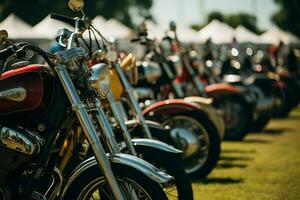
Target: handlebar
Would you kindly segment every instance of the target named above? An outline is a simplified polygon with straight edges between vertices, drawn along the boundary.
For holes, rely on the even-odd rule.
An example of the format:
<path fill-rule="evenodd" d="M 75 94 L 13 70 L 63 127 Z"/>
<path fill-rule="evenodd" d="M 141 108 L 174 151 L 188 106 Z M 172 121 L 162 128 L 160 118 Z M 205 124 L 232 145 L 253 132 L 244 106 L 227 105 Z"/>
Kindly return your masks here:
<path fill-rule="evenodd" d="M 73 18 L 59 14 L 53 13 L 51 13 L 50 16 L 50 18 L 64 22 L 71 25 L 71 26 L 75 27 L 77 21 L 79 20 L 79 25 L 80 27 L 84 26 L 84 21 L 78 18 Z"/>

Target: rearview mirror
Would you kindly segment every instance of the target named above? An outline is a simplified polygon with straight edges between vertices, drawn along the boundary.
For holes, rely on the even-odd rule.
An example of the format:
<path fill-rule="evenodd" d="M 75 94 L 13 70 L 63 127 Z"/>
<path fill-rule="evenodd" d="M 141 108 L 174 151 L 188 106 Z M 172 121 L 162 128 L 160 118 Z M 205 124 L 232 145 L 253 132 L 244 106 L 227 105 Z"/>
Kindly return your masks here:
<path fill-rule="evenodd" d="M 0 43 L 1 43 L 5 42 L 8 38 L 8 32 L 5 30 L 0 30 Z"/>
<path fill-rule="evenodd" d="M 68 4 L 69 8 L 73 11 L 81 11 L 83 9 L 84 5 L 84 1 L 82 0 L 69 0 Z"/>

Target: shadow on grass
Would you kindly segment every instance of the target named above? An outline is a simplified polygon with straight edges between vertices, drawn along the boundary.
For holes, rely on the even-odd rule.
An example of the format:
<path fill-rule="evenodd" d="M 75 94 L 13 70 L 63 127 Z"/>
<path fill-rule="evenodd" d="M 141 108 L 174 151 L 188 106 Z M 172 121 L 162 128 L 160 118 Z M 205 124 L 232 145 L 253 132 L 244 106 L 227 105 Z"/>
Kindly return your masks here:
<path fill-rule="evenodd" d="M 254 139 L 247 139 L 242 142 L 247 143 L 251 143 L 256 144 L 254 143 L 259 144 L 266 144 L 271 142 L 269 140 L 254 138 L 256 139 L 252 138 Z"/>
<path fill-rule="evenodd" d="M 207 178 L 199 180 L 193 180 L 194 183 L 211 184 L 215 183 L 220 184 L 233 184 L 242 183 L 243 181 L 243 179 L 236 179 L 228 177 L 229 178 Z"/>
<path fill-rule="evenodd" d="M 266 129 L 261 132 L 262 134 L 273 135 L 280 135 L 284 133 L 285 131 L 289 131 L 287 129 L 277 128 L 268 128 L 270 129 Z"/>
<path fill-rule="evenodd" d="M 296 115 L 292 115 L 288 116 L 288 120 L 300 120 L 300 115 L 298 114 Z M 285 119 L 287 118 L 283 118 L 281 119 Z"/>
<path fill-rule="evenodd" d="M 219 160 L 222 161 L 230 162 L 237 161 L 251 161 L 255 159 L 253 157 L 249 157 L 233 156 L 221 156 Z"/>
<path fill-rule="evenodd" d="M 255 154 L 256 152 L 256 150 L 254 149 L 249 150 L 233 149 L 225 149 L 223 150 L 222 148 L 222 154 L 235 154 L 233 153 L 242 154 Z"/>
<path fill-rule="evenodd" d="M 241 164 L 229 162 L 223 162 L 225 163 L 220 163 L 215 167 L 218 168 L 226 169 L 233 168 L 245 168 L 248 166 L 245 164 Z"/>

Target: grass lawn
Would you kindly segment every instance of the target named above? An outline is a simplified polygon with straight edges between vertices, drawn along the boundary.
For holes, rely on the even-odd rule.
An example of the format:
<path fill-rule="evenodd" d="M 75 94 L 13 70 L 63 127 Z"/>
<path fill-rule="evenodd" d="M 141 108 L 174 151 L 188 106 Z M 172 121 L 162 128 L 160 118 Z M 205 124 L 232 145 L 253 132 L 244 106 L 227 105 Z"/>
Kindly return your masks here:
<path fill-rule="evenodd" d="M 210 175 L 204 180 L 194 181 L 193 185 L 195 200 L 203 199 L 204 200 L 216 200 L 220 199 L 227 200 L 241 200 L 245 199 L 258 200 L 264 199 L 277 200 L 300 200 L 300 106 L 292 112 L 288 118 L 284 119 L 275 119 L 271 121 L 263 132 L 250 134 L 241 142 L 223 142 L 221 158 L 218 165 Z"/>

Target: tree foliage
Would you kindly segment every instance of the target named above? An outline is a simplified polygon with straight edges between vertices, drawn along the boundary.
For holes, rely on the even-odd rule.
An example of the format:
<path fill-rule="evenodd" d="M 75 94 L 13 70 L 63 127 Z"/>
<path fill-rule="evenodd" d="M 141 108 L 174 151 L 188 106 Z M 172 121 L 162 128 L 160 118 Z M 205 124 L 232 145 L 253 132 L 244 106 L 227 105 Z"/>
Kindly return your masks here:
<path fill-rule="evenodd" d="M 291 32 L 300 37 L 300 22 L 299 24 L 300 16 L 300 1 L 298 0 L 274 0 L 275 2 L 281 6 L 280 10 L 272 16 L 272 21 L 278 26 L 283 29 Z"/>
<path fill-rule="evenodd" d="M 253 32 L 258 33 L 259 31 L 256 25 L 256 17 L 250 14 L 246 13 L 240 13 L 236 14 L 233 14 L 226 16 L 226 23 L 227 23 L 231 26 L 235 28 L 239 25 L 242 25 Z"/>
<path fill-rule="evenodd" d="M 223 13 L 216 11 L 212 11 L 208 16 L 207 24 L 208 23 L 215 19 L 216 19 L 222 22 L 224 22 L 233 27 L 234 28 L 235 28 L 239 25 L 242 25 L 253 32 L 258 33 L 260 33 L 260 30 L 257 28 L 256 23 L 256 17 L 250 14 L 246 13 L 241 13 L 224 15 Z"/>
<path fill-rule="evenodd" d="M 221 12 L 217 11 L 214 11 L 210 12 L 207 19 L 208 21 L 208 23 L 215 19 L 218 20 L 222 22 L 224 22 L 225 18 L 224 20 L 224 16 Z"/>
<path fill-rule="evenodd" d="M 14 13 L 29 23 L 33 25 L 37 23 L 50 13 L 53 12 L 62 14 L 70 16 L 74 16 L 78 13 L 73 13 L 68 7 L 68 0 L 1 0 L 0 9 L 0 20 L 2 20 L 6 17 L 11 13 Z M 101 15 L 108 19 L 111 18 L 115 18 L 119 20 L 128 26 L 132 26 L 132 19 L 130 13 L 131 8 L 134 7 L 141 11 L 145 10 L 146 12 L 152 5 L 152 0 L 85 0 L 85 5 L 84 9 L 86 13 L 89 17 L 94 17 L 97 15 Z"/>

